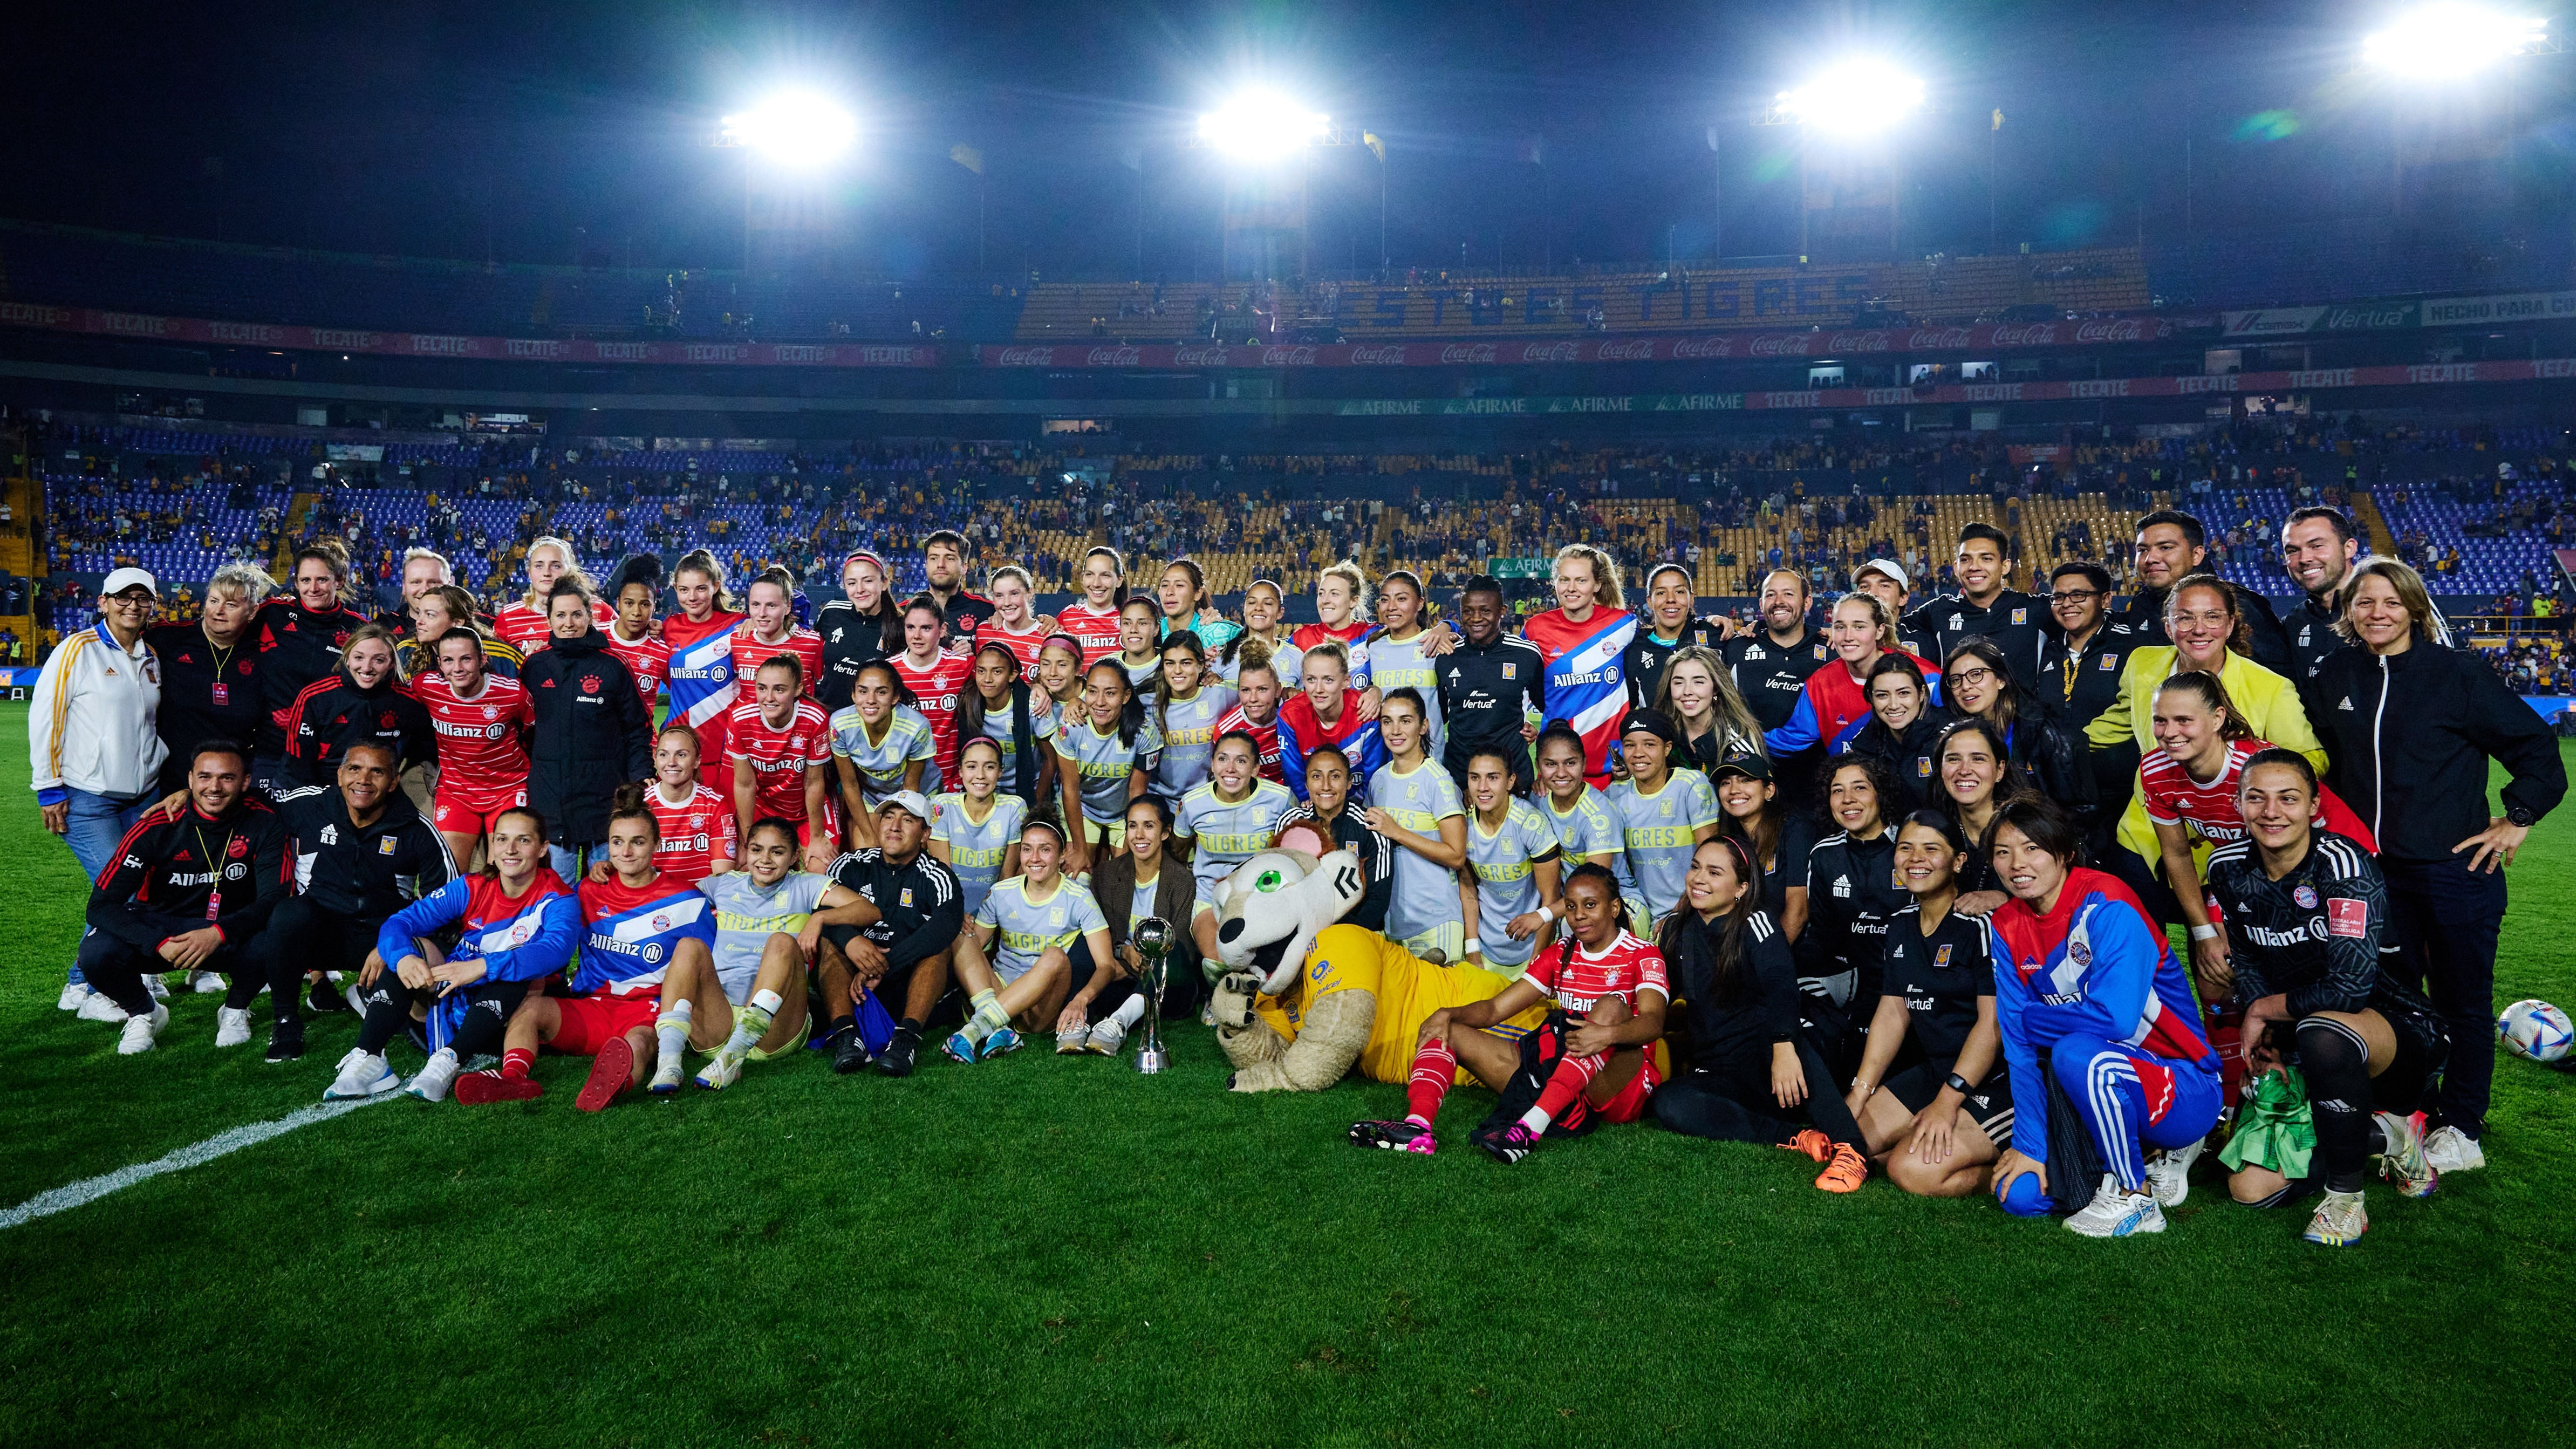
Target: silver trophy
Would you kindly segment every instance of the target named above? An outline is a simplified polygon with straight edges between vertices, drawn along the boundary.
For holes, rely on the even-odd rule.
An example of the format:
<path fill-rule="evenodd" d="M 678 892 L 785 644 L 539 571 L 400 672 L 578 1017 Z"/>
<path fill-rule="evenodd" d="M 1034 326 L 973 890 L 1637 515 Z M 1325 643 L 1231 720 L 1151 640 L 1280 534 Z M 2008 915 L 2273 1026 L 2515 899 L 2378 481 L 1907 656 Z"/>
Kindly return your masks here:
<path fill-rule="evenodd" d="M 1142 963 L 1135 983 L 1146 1004 L 1142 1039 L 1134 1061 L 1135 1071 L 1150 1074 L 1163 1072 L 1169 1067 L 1169 1054 L 1158 1033 L 1163 999 L 1168 977 L 1167 958 L 1175 943 L 1172 924 L 1160 917 L 1150 917 L 1136 924 L 1130 939 Z"/>

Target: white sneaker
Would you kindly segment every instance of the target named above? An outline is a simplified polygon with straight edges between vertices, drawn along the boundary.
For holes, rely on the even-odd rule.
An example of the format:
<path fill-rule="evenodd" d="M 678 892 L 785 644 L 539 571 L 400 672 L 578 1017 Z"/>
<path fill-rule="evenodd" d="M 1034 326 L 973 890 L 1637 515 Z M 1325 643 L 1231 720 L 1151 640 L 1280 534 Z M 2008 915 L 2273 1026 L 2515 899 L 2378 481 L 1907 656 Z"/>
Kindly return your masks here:
<path fill-rule="evenodd" d="M 144 983 L 149 994 L 155 1002 L 166 1001 L 170 995 L 167 983 L 163 976 L 157 972 L 144 975 Z"/>
<path fill-rule="evenodd" d="M 698 1088 L 720 1090 L 733 1084 L 739 1079 L 747 1053 L 737 1052 L 729 1041 L 714 1052 L 693 1079 Z"/>
<path fill-rule="evenodd" d="M 252 1036 L 248 1010 L 219 1006 L 217 1011 L 218 1027 L 214 1045 L 220 1049 L 248 1044 Z"/>
<path fill-rule="evenodd" d="M 339 1062 L 337 1074 L 325 1093 L 326 1100 L 345 1100 L 365 1098 L 396 1089 L 402 1085 L 401 1078 L 391 1070 L 385 1057 L 353 1047 Z"/>
<path fill-rule="evenodd" d="M 2145 1164 L 2148 1186 L 2161 1208 L 2177 1207 L 2185 1201 L 2189 1190 L 2187 1176 L 2192 1165 L 2205 1149 L 2207 1138 L 2200 1138 L 2179 1149 L 2166 1149 Z"/>
<path fill-rule="evenodd" d="M 1056 1033 L 1056 1053 L 1060 1055 L 1072 1055 L 1086 1053 L 1091 1029 L 1086 1026 L 1075 1030 Z"/>
<path fill-rule="evenodd" d="M 2448 1174 L 2481 1169 L 2485 1166 L 2485 1158 L 2479 1140 L 2466 1135 L 2453 1126 L 2445 1125 L 2427 1135 L 2424 1148 L 2426 1160 L 2437 1173 Z"/>
<path fill-rule="evenodd" d="M 1128 1028 L 1113 1015 L 1104 1018 L 1092 1027 L 1086 1045 L 1086 1050 L 1094 1054 L 1115 1055 L 1120 1051 Z"/>
<path fill-rule="evenodd" d="M 128 1019 L 128 1013 L 107 994 L 93 990 L 77 1005 L 78 1019 L 109 1024 L 122 1023 Z"/>
<path fill-rule="evenodd" d="M 2090 1237 L 2103 1238 L 2162 1232 L 2167 1224 L 2154 1194 L 2144 1191 L 2131 1192 L 2123 1189 L 2114 1175 L 2106 1172 L 2090 1205 L 2065 1220 L 2068 1230 Z"/>
<path fill-rule="evenodd" d="M 653 1094 L 666 1096 L 676 1093 L 682 1084 L 685 1068 L 683 1051 L 659 1060 L 648 1084 L 648 1091 Z"/>
<path fill-rule="evenodd" d="M 2326 1246 L 2346 1247 L 2358 1242 L 2368 1229 L 2363 1193 L 2327 1191 L 2303 1235 L 2304 1240 Z"/>
<path fill-rule="evenodd" d="M 117 1050 L 120 1055 L 131 1055 L 150 1051 L 155 1048 L 157 1036 L 169 1019 L 167 1008 L 157 1004 L 148 1016 L 128 1018 L 124 1025 Z"/>
<path fill-rule="evenodd" d="M 201 970 L 194 973 L 191 989 L 197 995 L 219 995 L 225 993 L 227 987 L 223 978 L 219 973 L 208 970 Z"/>
<path fill-rule="evenodd" d="M 62 1011 L 77 1012 L 92 995 L 92 989 L 84 982 L 67 980 L 57 1000 L 57 1009 Z"/>
<path fill-rule="evenodd" d="M 2385 1148 L 2381 1156 L 2381 1176 L 2397 1185 L 2402 1195 L 2412 1198 L 2429 1196 L 2439 1188 L 2439 1173 L 2427 1159 L 2426 1144 L 2421 1131 L 2410 1118 L 2393 1113 L 2383 1112 L 2374 1114 L 2385 1139 Z"/>
<path fill-rule="evenodd" d="M 460 1072 L 460 1062 L 452 1049 L 443 1048 L 430 1056 L 423 1068 L 404 1089 L 406 1094 L 424 1102 L 436 1103 L 446 1099 L 453 1082 Z"/>

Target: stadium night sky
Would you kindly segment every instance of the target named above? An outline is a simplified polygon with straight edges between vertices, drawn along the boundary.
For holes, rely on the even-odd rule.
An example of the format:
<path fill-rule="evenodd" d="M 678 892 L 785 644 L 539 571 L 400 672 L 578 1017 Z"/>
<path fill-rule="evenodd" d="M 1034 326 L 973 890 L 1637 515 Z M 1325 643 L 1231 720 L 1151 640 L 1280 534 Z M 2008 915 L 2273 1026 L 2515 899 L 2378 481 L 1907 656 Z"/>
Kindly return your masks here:
<path fill-rule="evenodd" d="M 569 263 L 582 252 L 649 266 L 731 266 L 740 249 L 741 157 L 705 145 L 717 119 L 779 78 L 804 78 L 846 97 L 865 125 L 861 156 L 838 181 L 857 264 L 900 274 L 973 268 L 982 184 L 991 269 L 1121 275 L 1143 269 L 1176 277 L 1214 266 L 1214 162 L 1176 144 L 1236 79 L 1261 75 L 1388 143 L 1389 248 L 1397 265 L 1508 264 L 1709 255 L 1716 192 L 1728 256 L 1795 249 L 1795 132 L 1749 124 L 1770 94 L 1854 48 L 1886 52 L 1927 77 L 1933 109 L 1903 135 L 1910 250 L 1984 249 L 1991 110 L 2007 117 L 1993 144 L 2002 242 L 2154 239 L 2180 230 L 2188 136 L 2198 227 L 2386 213 L 2394 99 L 2351 64 L 2358 38 L 2386 9 L 2313 0 L 2155 5 L 1652 3 L 993 4 L 986 0 L 832 6 L 455 1 L 414 5 L 41 6 L 19 17 L 0 65 L 20 127 L 0 166 L 8 213 L 26 219 L 262 243 L 482 258 Z M 1314 174 L 1318 263 L 1372 265 L 1378 230 L 1378 163 L 1355 147 L 1325 156 Z M 2517 164 L 2564 179 L 2569 55 L 2524 61 L 2513 111 Z M 948 158 L 957 142 L 985 153 L 984 182 Z M 2455 106 L 2493 112 L 2504 100 L 2491 89 Z"/>

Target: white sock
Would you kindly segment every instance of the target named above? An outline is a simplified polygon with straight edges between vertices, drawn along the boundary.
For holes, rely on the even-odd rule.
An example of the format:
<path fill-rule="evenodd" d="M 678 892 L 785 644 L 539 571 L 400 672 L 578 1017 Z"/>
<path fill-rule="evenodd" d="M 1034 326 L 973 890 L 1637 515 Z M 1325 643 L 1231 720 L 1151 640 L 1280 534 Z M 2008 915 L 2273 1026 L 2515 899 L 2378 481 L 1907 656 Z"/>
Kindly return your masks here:
<path fill-rule="evenodd" d="M 666 1067 L 683 1062 L 693 1011 L 692 1003 L 683 999 L 673 1003 L 662 1012 L 656 1022 L 660 1066 Z"/>
<path fill-rule="evenodd" d="M 1146 1005 L 1143 995 L 1132 995 L 1112 1013 L 1112 1018 L 1124 1028 L 1133 1028 L 1142 1020 Z"/>
<path fill-rule="evenodd" d="M 1519 1123 L 1533 1134 L 1541 1134 L 1551 1125 L 1552 1115 L 1534 1106 L 1519 1119 Z"/>
<path fill-rule="evenodd" d="M 727 1044 L 727 1050 L 739 1052 L 747 1050 L 766 1034 L 783 999 L 778 992 L 762 990 L 757 992 L 746 1006 L 736 1011 L 734 1028 Z"/>

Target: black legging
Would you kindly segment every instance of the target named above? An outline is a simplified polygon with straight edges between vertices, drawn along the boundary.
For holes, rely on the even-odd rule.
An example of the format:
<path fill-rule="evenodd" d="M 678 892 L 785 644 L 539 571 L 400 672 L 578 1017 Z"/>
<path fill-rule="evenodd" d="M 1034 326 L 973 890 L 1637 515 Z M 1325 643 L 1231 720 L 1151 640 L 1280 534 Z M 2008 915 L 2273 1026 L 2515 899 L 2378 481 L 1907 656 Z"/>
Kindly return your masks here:
<path fill-rule="evenodd" d="M 1700 1069 L 1681 1074 L 1656 1089 L 1651 1101 L 1659 1120 L 1672 1131 L 1713 1140 L 1784 1144 L 1797 1133 L 1797 1123 L 1777 1115 L 1781 1110 L 1770 1092 L 1768 1050 L 1757 1058 L 1734 1061 L 1721 1070 Z M 1801 1042 L 1796 1048 L 1808 1089 L 1807 1100 L 1793 1111 L 1833 1141 L 1866 1152 L 1865 1142 L 1822 1058 L 1813 1047 Z"/>
<path fill-rule="evenodd" d="M 76 961 L 89 985 L 134 1016 L 149 1016 L 154 1004 L 144 978 L 176 969 L 157 953 L 101 931 L 91 930 L 79 942 Z M 242 1004 L 257 992 L 260 981 L 240 950 L 228 944 L 214 952 L 199 968 L 228 974 L 236 984 L 228 993 L 226 1005 L 233 1005 L 232 993 L 242 989 L 240 983 L 249 984 Z M 295 982 L 290 982 L 287 991 L 291 996 Z"/>
<path fill-rule="evenodd" d="M 500 1054 L 507 1023 L 525 997 L 531 983 L 523 981 L 486 981 L 450 993 L 450 1001 L 461 999 L 462 1012 L 445 1044 L 463 1061 L 480 1054 Z M 362 994 L 365 1013 L 357 1039 L 358 1048 L 379 1055 L 410 1024 L 415 1006 L 436 1012 L 440 1003 L 435 988 L 414 989 L 403 984 L 396 970 L 388 966 Z"/>
<path fill-rule="evenodd" d="M 246 1004 L 262 983 L 269 985 L 277 1021 L 298 1022 L 302 980 L 308 971 L 359 971 L 375 945 L 380 920 L 341 915 L 321 909 L 305 896 L 282 901 L 259 936 L 246 949 L 245 953 L 257 966 L 257 979 L 249 981 L 245 992 L 243 976 L 236 975 L 227 993 L 227 1005 Z"/>

